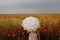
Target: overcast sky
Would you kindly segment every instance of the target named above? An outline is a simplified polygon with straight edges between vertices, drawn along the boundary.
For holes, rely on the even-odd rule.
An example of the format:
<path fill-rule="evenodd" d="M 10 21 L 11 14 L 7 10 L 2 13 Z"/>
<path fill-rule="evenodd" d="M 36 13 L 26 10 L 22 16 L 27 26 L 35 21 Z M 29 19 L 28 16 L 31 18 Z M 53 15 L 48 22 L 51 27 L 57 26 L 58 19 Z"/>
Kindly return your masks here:
<path fill-rule="evenodd" d="M 0 13 L 60 13 L 60 0 L 0 0 Z"/>

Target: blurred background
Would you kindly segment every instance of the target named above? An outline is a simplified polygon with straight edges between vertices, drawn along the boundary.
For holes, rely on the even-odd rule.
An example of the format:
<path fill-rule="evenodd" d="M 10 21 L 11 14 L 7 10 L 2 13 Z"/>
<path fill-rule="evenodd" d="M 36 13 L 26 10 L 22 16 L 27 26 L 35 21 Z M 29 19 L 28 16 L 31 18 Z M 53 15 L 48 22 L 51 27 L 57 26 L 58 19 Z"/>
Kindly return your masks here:
<path fill-rule="evenodd" d="M 22 21 L 25 17 L 32 16 L 38 18 L 40 21 L 40 26 L 39 30 L 40 38 L 42 40 L 60 40 L 60 15 L 58 14 L 0 14 L 0 40 L 28 40 L 29 34 L 29 32 L 23 29 L 22 25 L 21 27 Z"/>

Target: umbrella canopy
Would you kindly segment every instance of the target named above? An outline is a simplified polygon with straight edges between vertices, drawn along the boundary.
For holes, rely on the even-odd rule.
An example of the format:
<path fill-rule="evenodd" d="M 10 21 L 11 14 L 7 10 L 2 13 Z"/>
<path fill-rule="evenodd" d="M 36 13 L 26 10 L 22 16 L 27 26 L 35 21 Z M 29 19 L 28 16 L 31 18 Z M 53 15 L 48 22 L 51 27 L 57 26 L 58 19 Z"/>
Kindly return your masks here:
<path fill-rule="evenodd" d="M 40 21 L 36 18 L 31 16 L 32 17 L 28 17 L 26 18 L 22 21 L 22 25 L 24 29 L 30 32 L 32 31 L 36 31 L 39 27 L 39 25 Z"/>

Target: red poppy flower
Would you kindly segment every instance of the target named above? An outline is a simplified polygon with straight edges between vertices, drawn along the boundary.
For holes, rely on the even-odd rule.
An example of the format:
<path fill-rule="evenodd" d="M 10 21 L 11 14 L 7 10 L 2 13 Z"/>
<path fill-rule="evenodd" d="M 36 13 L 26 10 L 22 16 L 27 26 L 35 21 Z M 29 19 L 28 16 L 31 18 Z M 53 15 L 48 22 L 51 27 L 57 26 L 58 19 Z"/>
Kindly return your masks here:
<path fill-rule="evenodd" d="M 60 34 L 60 29 L 59 32 Z"/>
<path fill-rule="evenodd" d="M 20 32 L 19 30 L 18 32 Z"/>
<path fill-rule="evenodd" d="M 44 29 L 43 32 L 47 32 L 47 29 Z"/>
<path fill-rule="evenodd" d="M 24 35 L 24 32 L 21 33 Z"/>
<path fill-rule="evenodd" d="M 10 34 L 6 35 L 9 36 L 10 36 Z"/>
<path fill-rule="evenodd" d="M 16 34 L 12 34 L 13 37 L 17 35 Z"/>

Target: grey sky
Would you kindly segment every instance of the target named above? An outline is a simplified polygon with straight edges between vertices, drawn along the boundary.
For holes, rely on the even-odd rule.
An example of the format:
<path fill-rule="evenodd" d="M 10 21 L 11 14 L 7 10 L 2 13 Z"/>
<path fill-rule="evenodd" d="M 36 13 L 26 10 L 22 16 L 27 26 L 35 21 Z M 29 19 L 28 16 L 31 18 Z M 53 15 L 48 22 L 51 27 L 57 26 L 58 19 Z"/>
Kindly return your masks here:
<path fill-rule="evenodd" d="M 60 0 L 0 0 L 0 13 L 60 13 Z"/>

